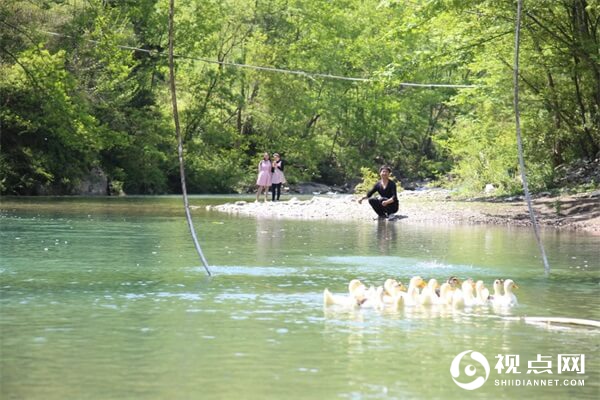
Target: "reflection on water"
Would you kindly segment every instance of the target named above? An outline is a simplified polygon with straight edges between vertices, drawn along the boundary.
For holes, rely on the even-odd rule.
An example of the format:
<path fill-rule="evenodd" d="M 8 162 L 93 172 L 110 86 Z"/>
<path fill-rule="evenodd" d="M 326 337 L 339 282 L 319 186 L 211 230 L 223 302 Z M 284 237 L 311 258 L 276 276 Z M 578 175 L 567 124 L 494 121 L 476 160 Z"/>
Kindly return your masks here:
<path fill-rule="evenodd" d="M 394 252 L 397 241 L 397 223 L 391 223 L 385 220 L 379 219 L 377 221 L 377 233 L 378 247 L 382 255 L 388 255 Z"/>
<path fill-rule="evenodd" d="M 257 262 L 260 264 L 266 265 L 270 264 L 275 265 L 285 264 L 285 260 L 282 260 L 282 243 L 282 239 L 285 239 L 285 229 L 278 224 L 277 221 L 270 220 L 263 218 L 256 218 L 256 240 Z"/>
<path fill-rule="evenodd" d="M 178 198 L 144 198 L 136 199 L 49 199 L 3 200 L 0 237 L 0 397 L 8 399 L 121 398 L 238 398 L 253 399 L 278 398 L 388 398 L 512 398 L 530 395 L 553 397 L 597 398 L 600 388 L 599 333 L 597 329 L 526 324 L 518 316 L 557 316 L 600 319 L 598 293 L 600 273 L 599 237 L 574 233 L 547 231 L 543 235 L 553 273 L 545 278 L 531 231 L 512 228 L 409 225 L 406 220 L 365 223 L 314 222 L 242 218 L 204 212 L 203 204 L 219 202 L 213 198 L 194 198 L 194 217 L 198 235 L 214 276 L 208 279 L 191 242 Z M 473 307 L 462 309 L 435 307 L 404 307 L 397 311 L 390 310 L 322 308 L 323 288 L 339 293 L 346 291 L 348 280 L 357 277 L 369 285 L 380 285 L 389 276 L 407 282 L 413 274 L 444 281 L 449 275 L 484 280 L 489 287 L 496 277 L 515 279 L 520 306 L 513 308 Z M 585 379 L 584 387 L 498 387 L 495 379 L 535 378 L 527 372 L 528 362 L 550 355 L 555 378 L 558 354 L 586 354 L 585 373 L 565 372 L 560 377 Z M 458 388 L 448 370 L 454 357 L 466 350 L 480 351 L 492 365 L 489 379 L 481 388 L 471 392 Z M 494 368 L 499 354 L 519 355 L 521 376 L 501 374 Z"/>

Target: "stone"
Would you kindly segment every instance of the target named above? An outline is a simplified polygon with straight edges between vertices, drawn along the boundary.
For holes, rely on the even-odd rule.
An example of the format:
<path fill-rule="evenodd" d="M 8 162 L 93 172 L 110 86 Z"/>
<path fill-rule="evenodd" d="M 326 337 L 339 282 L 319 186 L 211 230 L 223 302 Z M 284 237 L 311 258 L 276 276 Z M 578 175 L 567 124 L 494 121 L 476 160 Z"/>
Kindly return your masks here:
<path fill-rule="evenodd" d="M 107 176 L 104 172 L 100 167 L 94 167 L 85 178 L 83 178 L 79 184 L 76 189 L 76 194 L 80 195 L 89 196 L 103 196 L 108 195 L 108 180 Z"/>

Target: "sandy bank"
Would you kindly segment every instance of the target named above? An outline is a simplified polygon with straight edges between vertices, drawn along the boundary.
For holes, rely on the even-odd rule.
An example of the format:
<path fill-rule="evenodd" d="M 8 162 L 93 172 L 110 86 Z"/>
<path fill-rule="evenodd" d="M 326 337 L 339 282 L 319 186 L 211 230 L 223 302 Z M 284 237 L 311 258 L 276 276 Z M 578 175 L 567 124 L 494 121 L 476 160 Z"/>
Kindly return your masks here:
<path fill-rule="evenodd" d="M 522 200 L 514 201 L 450 201 L 448 193 L 442 190 L 428 190 L 419 192 L 404 191 L 399 195 L 400 209 L 397 214 L 401 217 L 397 222 L 405 224 L 426 224 L 430 223 L 457 224 L 487 224 L 525 226 L 531 225 L 526 202 Z M 300 200 L 294 197 L 286 201 L 274 202 L 250 202 L 240 201 L 207 207 L 208 209 L 233 214 L 271 218 L 288 219 L 320 219 L 358 221 L 372 221 L 375 216 L 367 201 L 361 204 L 357 202 L 358 197 L 353 195 L 325 195 L 314 197 L 308 200 Z M 541 197 L 534 200 L 534 207 L 540 226 L 564 229 L 583 230 L 600 234 L 600 194 L 596 192 L 581 195 L 554 197 Z"/>

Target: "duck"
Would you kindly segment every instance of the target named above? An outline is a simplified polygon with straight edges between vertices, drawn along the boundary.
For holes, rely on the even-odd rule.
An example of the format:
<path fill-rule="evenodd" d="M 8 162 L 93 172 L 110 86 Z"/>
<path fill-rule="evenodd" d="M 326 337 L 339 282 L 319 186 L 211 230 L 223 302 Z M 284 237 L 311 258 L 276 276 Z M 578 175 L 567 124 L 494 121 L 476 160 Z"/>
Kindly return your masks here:
<path fill-rule="evenodd" d="M 462 283 L 456 276 L 450 276 L 446 281 L 446 282 L 450 287 L 452 290 L 459 289 Z"/>
<path fill-rule="evenodd" d="M 348 285 L 348 295 L 346 296 L 333 294 L 326 288 L 323 293 L 323 303 L 325 306 L 336 305 L 351 308 L 357 308 L 367 300 L 367 290 L 364 284 L 359 279 L 352 279 Z"/>
<path fill-rule="evenodd" d="M 385 305 L 391 306 L 391 308 L 396 310 L 403 306 L 405 301 L 406 291 L 406 287 L 402 283 L 392 278 L 388 278 L 383 284 L 384 290 L 383 301 Z"/>
<path fill-rule="evenodd" d="M 419 288 L 422 288 L 426 285 L 423 279 L 419 276 L 413 276 L 410 281 L 408 289 L 404 297 L 404 304 L 410 306 L 419 304 Z"/>
<path fill-rule="evenodd" d="M 444 282 L 440 287 L 439 292 L 438 303 L 436 304 L 445 305 L 452 305 L 453 290 L 452 286 L 447 282 Z"/>
<path fill-rule="evenodd" d="M 500 298 L 503 294 L 503 280 L 501 279 L 495 279 L 493 283 L 493 287 L 494 293 L 490 296 L 490 300 L 492 300 L 492 302 L 496 299 Z"/>
<path fill-rule="evenodd" d="M 518 287 L 512 279 L 506 279 L 503 284 L 504 294 L 500 296 L 497 303 L 499 305 L 512 307 L 518 305 L 517 296 L 513 293 L 513 289 L 517 289 Z"/>
<path fill-rule="evenodd" d="M 484 283 L 482 280 L 478 280 L 475 285 L 476 301 L 479 305 L 484 305 L 488 303 L 490 296 L 489 289 L 486 288 Z"/>
<path fill-rule="evenodd" d="M 383 298 L 384 302 L 388 304 L 392 304 L 397 298 L 402 296 L 406 289 L 402 283 L 397 281 L 397 280 L 392 278 L 388 278 L 384 283 L 383 287 L 384 291 Z"/>
<path fill-rule="evenodd" d="M 373 298 L 376 294 L 377 290 L 372 284 L 369 288 L 364 291 L 364 298 L 367 299 Z M 356 290 L 355 293 L 358 294 L 362 292 L 360 288 Z"/>
<path fill-rule="evenodd" d="M 383 301 L 385 289 L 381 286 L 375 287 L 371 286 L 368 291 L 367 297 L 360 305 L 361 307 L 368 308 L 372 308 L 376 310 L 382 310 L 385 306 L 384 299 Z"/>
<path fill-rule="evenodd" d="M 472 279 L 468 278 L 462 283 L 461 288 L 455 288 L 452 299 L 452 303 L 453 307 L 458 308 L 466 306 L 471 306 L 475 305 L 475 298 L 473 294 L 474 283 Z"/>
<path fill-rule="evenodd" d="M 473 306 L 477 304 L 478 302 L 476 297 L 474 293 L 474 290 L 476 285 L 473 279 L 469 278 L 468 279 L 464 281 L 461 287 L 463 292 L 465 306 Z"/>
<path fill-rule="evenodd" d="M 491 297 L 489 299 L 491 304 L 495 307 L 503 305 L 504 302 L 503 297 L 504 295 L 503 290 L 504 280 L 499 278 L 494 280 L 493 285 L 493 294 L 489 296 Z"/>
<path fill-rule="evenodd" d="M 431 278 L 428 282 L 427 286 L 423 288 L 422 292 L 420 293 L 419 300 L 420 304 L 424 305 L 439 304 L 439 296 L 437 293 L 437 291 L 440 286 L 438 282 L 435 278 Z"/>
<path fill-rule="evenodd" d="M 455 287 L 459 287 L 462 283 L 456 276 L 450 276 L 447 281 L 451 286 Z"/>
<path fill-rule="evenodd" d="M 350 296 L 360 296 L 364 297 L 365 295 L 366 290 L 367 290 L 365 285 L 358 279 L 353 279 L 349 282 L 348 287 L 348 292 Z"/>
<path fill-rule="evenodd" d="M 459 279 L 455 276 L 450 276 L 440 287 L 440 288 L 435 290 L 439 297 L 439 304 L 446 305 L 452 305 L 454 292 L 458 289 L 459 290 L 461 283 Z"/>
<path fill-rule="evenodd" d="M 342 295 L 334 295 L 326 288 L 323 293 L 323 302 L 324 306 L 329 306 L 333 305 L 340 306 L 347 308 L 358 308 L 362 304 L 362 300 L 350 295 L 346 296 Z"/>
<path fill-rule="evenodd" d="M 403 291 L 401 291 L 396 294 L 396 296 L 392 298 L 391 307 L 392 309 L 397 310 L 401 307 L 403 307 L 405 303 L 405 297 L 406 293 Z"/>

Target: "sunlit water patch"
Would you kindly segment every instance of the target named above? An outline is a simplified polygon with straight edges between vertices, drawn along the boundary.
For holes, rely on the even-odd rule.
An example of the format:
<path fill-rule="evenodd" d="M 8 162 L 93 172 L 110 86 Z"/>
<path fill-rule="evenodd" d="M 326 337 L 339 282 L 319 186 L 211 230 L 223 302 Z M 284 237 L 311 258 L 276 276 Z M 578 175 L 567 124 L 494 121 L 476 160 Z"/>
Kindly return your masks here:
<path fill-rule="evenodd" d="M 252 266 L 233 266 L 213 265 L 208 267 L 212 274 L 217 275 L 233 276 L 231 275 L 242 276 L 284 276 L 295 273 L 299 270 L 296 268 L 285 268 L 266 266 L 268 267 Z M 206 272 L 205 267 L 194 267 L 189 269 L 196 273 L 205 274 Z"/>

